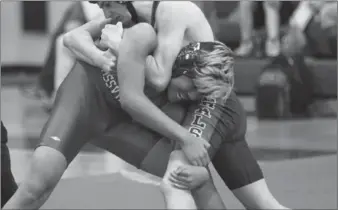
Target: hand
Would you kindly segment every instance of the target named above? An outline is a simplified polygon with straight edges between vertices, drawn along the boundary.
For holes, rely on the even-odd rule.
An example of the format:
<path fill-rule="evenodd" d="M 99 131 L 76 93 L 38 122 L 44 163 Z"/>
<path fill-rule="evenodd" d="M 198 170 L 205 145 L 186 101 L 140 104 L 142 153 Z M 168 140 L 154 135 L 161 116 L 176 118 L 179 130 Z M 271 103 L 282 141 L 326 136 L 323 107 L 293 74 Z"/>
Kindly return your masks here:
<path fill-rule="evenodd" d="M 184 166 L 180 166 L 170 174 L 169 179 L 169 180 L 174 187 L 183 190 L 192 190 L 197 188 L 203 184 L 210 178 L 208 170 L 206 168 L 202 167 L 187 165 L 182 165 Z"/>
<path fill-rule="evenodd" d="M 111 24 L 104 25 L 106 26 L 102 29 L 101 38 L 100 42 L 101 46 L 104 46 L 108 48 L 112 51 L 117 55 L 118 55 L 118 51 L 121 40 L 122 42 L 123 29 L 122 24 L 123 23 L 119 22 L 115 25 Z"/>
<path fill-rule="evenodd" d="M 206 166 L 210 161 L 210 159 L 208 153 L 208 149 L 210 145 L 205 139 L 198 137 L 195 136 L 189 133 L 186 137 L 183 143 L 183 145 L 181 145 L 183 151 L 185 155 L 192 165 L 199 166 Z"/>
<path fill-rule="evenodd" d="M 116 64 L 116 56 L 109 50 L 105 51 L 103 53 L 102 59 L 103 58 L 100 62 L 98 66 L 103 70 L 106 72 L 109 72 L 113 70 Z"/>

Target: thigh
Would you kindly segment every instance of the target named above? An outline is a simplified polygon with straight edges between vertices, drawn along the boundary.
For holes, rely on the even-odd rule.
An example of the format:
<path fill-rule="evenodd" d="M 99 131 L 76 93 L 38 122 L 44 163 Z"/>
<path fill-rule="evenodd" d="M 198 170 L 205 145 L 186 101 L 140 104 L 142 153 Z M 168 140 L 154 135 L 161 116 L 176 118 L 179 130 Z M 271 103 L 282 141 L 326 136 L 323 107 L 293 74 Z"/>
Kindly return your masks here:
<path fill-rule="evenodd" d="M 55 38 L 54 38 L 50 46 L 48 53 L 46 57 L 46 60 L 42 69 L 40 73 L 39 72 L 38 83 L 39 88 L 42 88 L 49 96 L 53 93 L 54 89 L 54 80 L 55 60 Z"/>
<path fill-rule="evenodd" d="M 212 162 L 216 170 L 226 184 L 229 188 L 231 190 L 237 189 L 255 182 L 263 178 L 263 174 L 247 143 L 244 137 L 237 140 L 232 141 L 228 142 L 223 142 L 214 157 Z"/>
<path fill-rule="evenodd" d="M 218 100 L 214 99 L 203 99 L 198 103 L 194 103 L 189 106 L 188 111 L 183 123 L 183 126 L 188 129 L 191 134 L 209 141 L 211 146 L 208 151 L 211 160 L 215 154 L 218 150 L 221 144 L 226 141 L 230 141 L 234 138 L 231 137 L 245 132 L 246 128 L 246 119 L 245 114 L 241 105 L 237 98 L 233 93 L 227 100 L 225 105 Z"/>
<path fill-rule="evenodd" d="M 55 65 L 54 86 L 54 91 L 57 91 L 60 86 L 73 67 L 76 61 L 76 60 L 74 56 L 70 50 L 64 46 L 63 42 L 64 38 L 64 33 L 57 38 L 56 43 L 56 52 Z"/>
<path fill-rule="evenodd" d="M 227 100 L 225 104 L 218 102 L 217 100 L 207 99 L 202 100 L 199 104 L 192 104 L 189 108 L 188 112 L 183 124 L 190 132 L 198 137 L 201 137 L 210 142 L 209 155 L 211 160 L 220 176 L 230 189 L 233 189 L 256 180 L 262 178 L 262 173 L 245 140 L 246 126 L 246 114 L 240 102 L 234 93 L 232 93 Z"/>
<path fill-rule="evenodd" d="M 107 150 L 136 167 L 155 175 L 159 176 L 160 174 L 164 174 L 168 161 L 170 153 L 173 148 L 172 142 L 164 138 L 159 134 L 145 127 L 138 123 L 129 121 L 125 121 L 106 132 L 103 136 L 92 141 L 93 144 Z M 174 120 L 179 123 L 182 121 L 186 112 L 185 106 L 180 104 L 167 104 L 160 109 Z"/>
<path fill-rule="evenodd" d="M 78 62 L 62 84 L 56 96 L 54 107 L 50 117 L 44 127 L 41 134 L 41 142 L 40 146 L 47 146 L 57 150 L 64 155 L 69 164 L 86 142 L 93 136 L 97 135 L 100 130 L 104 130 L 107 126 L 110 119 L 107 106 L 100 92 L 97 88 L 95 84 L 91 81 L 86 72 L 85 66 Z"/>

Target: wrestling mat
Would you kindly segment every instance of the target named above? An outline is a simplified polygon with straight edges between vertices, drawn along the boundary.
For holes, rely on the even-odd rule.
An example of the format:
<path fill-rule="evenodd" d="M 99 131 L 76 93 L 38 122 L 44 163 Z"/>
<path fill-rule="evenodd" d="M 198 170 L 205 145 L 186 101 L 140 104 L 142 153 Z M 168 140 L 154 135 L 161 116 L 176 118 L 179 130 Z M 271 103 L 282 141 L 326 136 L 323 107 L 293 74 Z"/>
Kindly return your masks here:
<path fill-rule="evenodd" d="M 81 177 L 77 178 L 63 179 L 59 184 L 47 202 L 41 209 L 165 209 L 164 199 L 158 187 L 154 185 L 146 184 L 142 184 L 135 181 L 128 180 L 118 173 L 105 175 Z M 295 209 L 337 209 L 337 155 L 331 155 L 329 156 L 292 160 L 273 162 L 266 162 L 260 163 L 265 175 L 271 191 L 281 203 Z M 244 209 L 243 207 L 223 184 L 217 175 L 214 179 L 216 185 L 228 209 Z"/>

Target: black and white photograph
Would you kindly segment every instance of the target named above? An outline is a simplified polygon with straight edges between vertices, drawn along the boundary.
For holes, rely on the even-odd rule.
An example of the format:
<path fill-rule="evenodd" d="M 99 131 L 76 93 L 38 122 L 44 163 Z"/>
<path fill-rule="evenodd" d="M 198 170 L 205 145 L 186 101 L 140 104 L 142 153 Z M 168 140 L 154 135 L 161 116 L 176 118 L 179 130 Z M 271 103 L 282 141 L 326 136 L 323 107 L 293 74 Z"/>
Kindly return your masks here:
<path fill-rule="evenodd" d="M 337 209 L 337 1 L 310 0 L 306 1 L 249 1 L 79 1 L 71 0 L 49 1 L 20 1 L 2 0 L 1 8 L 1 209 L 201 209 Z"/>

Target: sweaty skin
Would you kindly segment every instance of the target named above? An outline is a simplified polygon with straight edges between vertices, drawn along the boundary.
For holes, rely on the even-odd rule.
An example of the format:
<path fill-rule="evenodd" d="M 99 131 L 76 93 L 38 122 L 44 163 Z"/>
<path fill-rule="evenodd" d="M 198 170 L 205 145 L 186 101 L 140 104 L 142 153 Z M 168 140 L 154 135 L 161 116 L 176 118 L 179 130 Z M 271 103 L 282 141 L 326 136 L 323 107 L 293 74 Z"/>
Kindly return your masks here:
<path fill-rule="evenodd" d="M 147 58 L 150 68 L 146 68 L 145 76 L 148 80 L 148 83 L 153 85 L 157 90 L 163 90 L 167 85 L 171 78 L 172 66 L 180 49 L 186 44 L 192 41 L 213 41 L 214 39 L 211 28 L 202 11 L 193 2 L 164 2 L 159 3 L 156 17 L 157 35 L 157 40 L 158 46 L 155 50 L 154 57 L 150 56 Z M 206 150 L 209 146 L 208 142 L 203 139 L 194 137 L 183 127 L 172 120 L 157 108 L 154 114 L 147 114 L 148 120 L 142 119 L 141 123 L 148 127 L 144 122 L 148 122 L 152 120 L 155 127 L 149 127 L 154 130 L 161 128 L 156 131 L 171 139 L 184 144 L 197 147 L 197 151 L 201 151 L 203 154 L 186 154 L 190 159 L 195 159 L 198 165 L 205 165 L 209 162 Z M 77 56 L 81 59 L 87 56 L 92 57 L 88 60 L 93 60 L 97 59 L 102 61 L 104 56 L 96 50 L 90 53 L 94 45 L 93 41 L 87 42 L 90 37 L 96 37 L 104 27 L 103 21 L 95 23 L 93 22 L 88 23 L 83 26 L 76 29 L 66 35 L 64 42 L 72 51 L 83 56 Z M 142 109 L 135 109 L 131 108 L 132 104 L 138 103 L 139 99 L 129 97 L 129 101 L 122 106 L 133 118 L 141 120 L 139 117 L 144 115 L 142 110 L 153 110 L 154 105 L 150 103 L 145 103 Z M 133 2 L 135 7 L 140 16 L 146 11 L 151 12 L 152 2 Z M 194 16 L 195 18 L 185 18 L 188 16 Z M 149 99 L 142 99 L 142 101 L 149 101 Z M 146 97 L 143 93 L 140 97 Z M 175 15 L 171 12 L 175 10 Z M 148 7 L 149 11 L 144 9 Z M 110 14 L 108 11 L 104 14 Z M 102 9 L 105 10 L 104 6 Z"/>
<path fill-rule="evenodd" d="M 189 43 L 195 41 L 214 41 L 214 36 L 211 28 L 203 13 L 198 6 L 191 2 L 187 1 L 168 2 L 164 1 L 159 4 L 155 18 L 156 20 L 156 24 L 158 44 L 153 56 L 148 56 L 147 61 L 146 75 L 147 79 L 157 90 L 162 91 L 167 87 L 171 77 L 173 64 L 180 50 Z M 174 15 L 172 11 L 176 11 Z M 193 18 L 186 18 L 188 17 L 195 17 Z"/>

